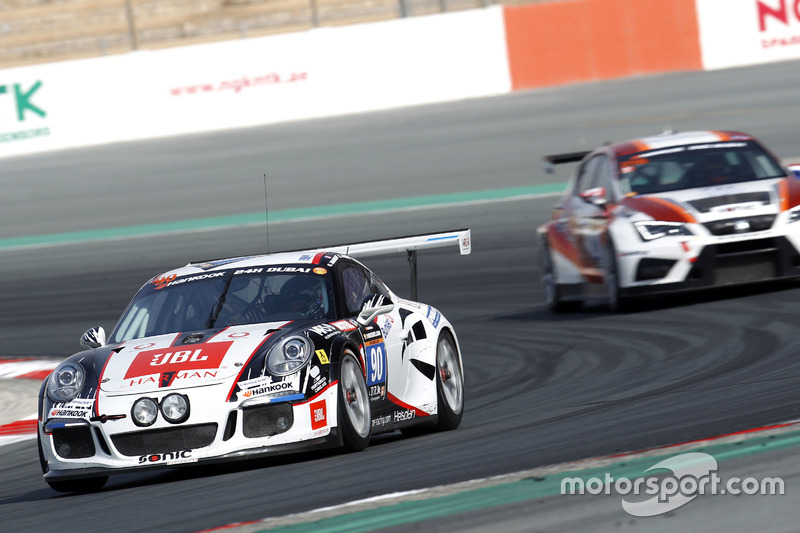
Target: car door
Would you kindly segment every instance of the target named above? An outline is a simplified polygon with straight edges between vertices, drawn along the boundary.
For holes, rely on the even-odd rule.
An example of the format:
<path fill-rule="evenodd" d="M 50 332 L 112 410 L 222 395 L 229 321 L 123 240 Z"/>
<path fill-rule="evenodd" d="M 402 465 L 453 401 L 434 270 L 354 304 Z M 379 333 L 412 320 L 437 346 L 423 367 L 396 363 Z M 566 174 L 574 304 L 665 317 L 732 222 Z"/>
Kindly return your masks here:
<path fill-rule="evenodd" d="M 371 401 L 385 400 L 395 380 L 402 380 L 403 370 L 395 364 L 400 357 L 403 347 L 402 330 L 399 311 L 396 307 L 392 312 L 377 317 L 373 323 L 362 328 L 364 340 L 362 355 L 368 391 Z M 338 274 L 343 296 L 344 316 L 355 318 L 360 311 L 363 300 L 371 295 L 378 294 L 389 298 L 389 292 L 381 281 L 369 270 L 362 265 L 353 261 L 345 260 L 338 267 Z"/>
<path fill-rule="evenodd" d="M 581 274 L 586 281 L 599 282 L 601 273 L 598 269 L 600 264 L 602 249 L 597 247 L 599 243 L 598 236 L 600 221 L 605 219 L 604 215 L 605 209 L 599 203 L 606 196 L 599 191 L 597 185 L 601 182 L 600 178 L 604 173 L 602 169 L 608 162 L 608 158 L 602 154 L 598 154 L 584 161 L 580 168 L 569 199 L 569 230 L 579 257 Z"/>
<path fill-rule="evenodd" d="M 611 162 L 606 154 L 598 154 L 591 159 L 587 172 L 586 180 L 582 183 L 583 187 L 578 196 L 578 202 L 582 204 L 577 213 L 581 255 L 584 259 L 585 275 L 592 278 L 601 277 L 595 281 L 602 281 L 604 263 L 606 236 L 610 219 L 610 212 L 606 207 L 614 201 Z"/>

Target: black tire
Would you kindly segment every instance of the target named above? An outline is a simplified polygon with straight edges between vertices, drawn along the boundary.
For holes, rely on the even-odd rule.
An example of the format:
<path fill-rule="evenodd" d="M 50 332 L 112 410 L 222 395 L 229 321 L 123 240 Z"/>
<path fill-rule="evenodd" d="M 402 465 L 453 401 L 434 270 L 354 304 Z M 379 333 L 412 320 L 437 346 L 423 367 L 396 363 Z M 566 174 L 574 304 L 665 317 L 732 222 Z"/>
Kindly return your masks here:
<path fill-rule="evenodd" d="M 452 335 L 446 331 L 442 331 L 437 342 L 436 363 L 437 413 L 437 420 L 435 425 L 429 424 L 422 424 L 401 428 L 401 432 L 404 436 L 413 437 L 430 433 L 436 431 L 446 431 L 456 429 L 460 424 L 463 415 L 464 401 L 464 389 L 463 374 Z"/>
<path fill-rule="evenodd" d="M 370 402 L 362 369 L 353 353 L 349 348 L 345 348 L 339 366 L 339 380 L 338 425 L 342 434 L 343 446 L 346 451 L 362 451 L 367 447 L 371 439 L 372 423 Z"/>
<path fill-rule="evenodd" d="M 463 374 L 458 354 L 453 337 L 448 331 L 442 331 L 437 342 L 436 359 L 437 408 L 438 414 L 437 429 L 442 430 L 454 430 L 461 424 L 464 408 L 464 383 Z"/>
<path fill-rule="evenodd" d="M 562 313 L 575 312 L 581 309 L 583 303 L 578 300 L 564 300 L 561 288 L 557 281 L 557 277 L 554 268 L 548 242 L 546 238 L 541 238 L 541 245 L 540 255 L 541 267 L 541 274 L 540 278 L 545 294 L 545 303 L 549 310 L 555 313 Z"/>
<path fill-rule="evenodd" d="M 613 243 L 609 242 L 605 249 L 604 268 L 604 275 L 608 293 L 608 307 L 611 312 L 621 313 L 627 311 L 629 307 L 629 300 L 620 294 L 619 276 L 618 271 L 616 257 L 616 252 Z"/>
<path fill-rule="evenodd" d="M 108 480 L 108 476 L 101 477 L 97 477 L 81 479 L 61 481 L 55 481 L 45 480 L 52 489 L 58 492 L 67 493 L 88 493 L 100 491 L 104 486 Z"/>

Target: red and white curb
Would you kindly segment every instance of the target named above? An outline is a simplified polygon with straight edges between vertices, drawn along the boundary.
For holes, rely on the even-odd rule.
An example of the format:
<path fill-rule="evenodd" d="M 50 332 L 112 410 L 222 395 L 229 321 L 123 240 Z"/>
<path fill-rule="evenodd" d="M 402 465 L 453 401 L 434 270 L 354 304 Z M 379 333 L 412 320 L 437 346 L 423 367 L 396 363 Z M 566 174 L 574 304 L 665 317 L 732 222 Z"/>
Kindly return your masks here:
<path fill-rule="evenodd" d="M 35 438 L 37 430 L 37 415 L 35 414 L 28 418 L 0 426 L 0 446 Z"/>
<path fill-rule="evenodd" d="M 28 358 L 23 359 L 0 359 L 0 380 L 13 379 L 20 379 L 40 381 L 46 378 L 56 367 L 60 361 L 51 359 L 47 360 Z M 34 438 L 37 430 L 37 414 L 23 415 L 23 417 L 13 422 L 0 425 L 0 446 Z"/>
<path fill-rule="evenodd" d="M 0 359 L 0 379 L 30 379 L 43 380 L 54 370 L 60 361 L 32 359 L 25 359 Z"/>

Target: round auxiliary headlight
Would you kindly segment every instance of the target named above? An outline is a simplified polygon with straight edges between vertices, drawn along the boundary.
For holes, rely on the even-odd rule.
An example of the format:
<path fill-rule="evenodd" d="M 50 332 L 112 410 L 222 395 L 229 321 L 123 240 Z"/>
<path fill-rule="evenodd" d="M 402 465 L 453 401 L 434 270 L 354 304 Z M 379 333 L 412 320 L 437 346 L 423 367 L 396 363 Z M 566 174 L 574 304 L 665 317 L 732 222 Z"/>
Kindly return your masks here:
<path fill-rule="evenodd" d="M 165 419 L 171 423 L 179 423 L 184 421 L 188 418 L 189 412 L 189 405 L 188 400 L 185 396 L 178 394 L 170 394 L 162 399 L 161 404 L 161 411 Z"/>
<path fill-rule="evenodd" d="M 275 376 L 285 376 L 298 372 L 310 361 L 314 347 L 310 340 L 304 337 L 296 336 L 292 336 L 282 341 L 272 348 L 267 358 L 267 369 L 269 373 Z"/>
<path fill-rule="evenodd" d="M 151 398 L 139 398 L 134 404 L 131 411 L 133 421 L 138 426 L 150 426 L 156 421 L 158 410 L 158 406 L 155 400 Z"/>
<path fill-rule="evenodd" d="M 85 372 L 83 368 L 80 364 L 73 362 L 65 362 L 58 366 L 50 376 L 47 383 L 47 393 L 51 400 L 58 402 L 66 402 L 71 400 L 77 396 L 81 390 L 83 386 L 85 378 Z"/>

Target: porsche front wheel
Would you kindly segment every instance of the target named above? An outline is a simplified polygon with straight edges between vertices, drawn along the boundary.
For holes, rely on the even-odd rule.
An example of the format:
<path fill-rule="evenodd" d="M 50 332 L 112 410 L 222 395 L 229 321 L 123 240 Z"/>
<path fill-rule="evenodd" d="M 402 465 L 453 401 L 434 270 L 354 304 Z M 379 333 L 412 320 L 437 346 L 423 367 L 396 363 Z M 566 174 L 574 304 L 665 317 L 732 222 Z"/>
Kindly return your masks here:
<path fill-rule="evenodd" d="M 360 451 L 366 448 L 369 443 L 371 435 L 371 408 L 363 373 L 351 349 L 345 349 L 340 365 L 338 421 L 342 435 L 344 448 L 348 451 Z"/>

